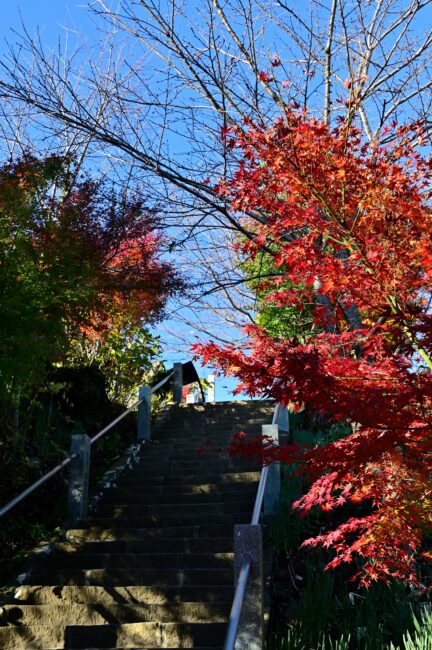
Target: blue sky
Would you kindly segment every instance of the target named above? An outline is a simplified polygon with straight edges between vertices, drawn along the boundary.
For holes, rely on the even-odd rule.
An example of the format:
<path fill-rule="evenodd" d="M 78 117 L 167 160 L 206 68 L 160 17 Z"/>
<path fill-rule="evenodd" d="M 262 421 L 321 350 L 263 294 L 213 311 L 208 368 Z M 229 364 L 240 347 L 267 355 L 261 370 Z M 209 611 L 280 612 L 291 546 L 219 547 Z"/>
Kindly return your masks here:
<path fill-rule="evenodd" d="M 14 31 L 21 32 L 21 19 L 29 33 L 33 35 L 39 29 L 42 42 L 50 46 L 55 46 L 58 38 L 64 36 L 64 28 L 68 27 L 73 32 L 79 33 L 84 39 L 94 40 L 98 36 L 95 25 L 94 18 L 90 15 L 85 1 L 62 2 L 57 0 L 22 0 L 18 2 L 7 2 L 2 7 L 2 26 L 0 32 L 0 56 L 5 50 L 7 41 L 14 44 L 18 39 L 14 36 Z M 236 385 L 235 381 L 221 377 L 216 379 L 216 400 L 221 401 L 233 399 L 232 392 Z M 186 361 L 184 353 L 169 353 L 162 355 L 168 367 L 175 361 Z M 200 375 L 205 377 L 213 371 L 208 368 L 203 368 L 196 364 Z M 191 336 L 191 344 L 195 342 L 195 338 Z M 245 398 L 240 395 L 236 399 Z"/>
<path fill-rule="evenodd" d="M 55 0 L 22 0 L 19 2 L 11 2 L 5 3 L 2 7 L 2 37 L 10 38 L 10 28 L 18 29 L 20 25 L 20 12 L 26 25 L 32 28 L 38 26 L 42 30 L 43 34 L 49 38 L 54 37 L 59 33 L 63 25 L 67 24 L 71 24 L 76 28 L 86 30 L 91 27 L 91 22 L 84 2 L 63 2 Z"/>

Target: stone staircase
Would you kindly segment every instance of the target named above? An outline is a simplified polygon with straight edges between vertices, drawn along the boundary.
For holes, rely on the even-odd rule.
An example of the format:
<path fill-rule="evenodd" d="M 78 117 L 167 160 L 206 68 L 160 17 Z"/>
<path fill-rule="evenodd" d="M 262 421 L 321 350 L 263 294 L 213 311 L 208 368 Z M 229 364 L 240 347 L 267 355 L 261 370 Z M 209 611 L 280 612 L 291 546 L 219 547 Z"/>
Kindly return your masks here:
<path fill-rule="evenodd" d="M 192 648 L 206 650 L 222 647 L 233 594 L 233 524 L 250 522 L 260 471 L 239 459 L 230 459 L 208 450 L 201 454 L 196 453 L 210 438 L 212 447 L 225 446 L 233 433 L 243 430 L 252 433 L 261 433 L 261 425 L 271 422 L 272 406 L 269 402 L 250 401 L 174 407 L 164 424 L 143 447 L 137 465 L 118 479 L 116 486 L 104 492 L 92 517 L 65 532 L 64 539 L 47 554 L 35 556 L 22 584 L 16 588 L 13 600 L 2 607 L 0 622 L 0 646 L 1 650 L 127 648 L 143 649 L 162 648 Z"/>

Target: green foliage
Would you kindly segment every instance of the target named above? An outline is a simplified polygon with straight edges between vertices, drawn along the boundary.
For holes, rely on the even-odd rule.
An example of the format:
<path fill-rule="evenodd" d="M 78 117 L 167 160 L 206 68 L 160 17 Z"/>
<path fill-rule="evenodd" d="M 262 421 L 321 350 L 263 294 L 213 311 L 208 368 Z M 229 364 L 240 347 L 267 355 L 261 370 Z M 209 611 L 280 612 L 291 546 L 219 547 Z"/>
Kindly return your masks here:
<path fill-rule="evenodd" d="M 414 633 L 407 632 L 403 639 L 403 646 L 402 650 L 432 650 L 432 612 L 424 610 L 419 618 L 414 616 Z M 391 643 L 390 650 L 398 650 Z"/>
<path fill-rule="evenodd" d="M 27 154 L 23 159 L 0 166 L 0 399 L 19 402 L 41 384 L 51 365 L 89 365 L 93 363 L 106 370 L 110 393 L 115 397 L 127 396 L 159 351 L 157 341 L 150 333 L 147 325 L 160 319 L 168 297 L 184 286 L 172 267 L 160 257 L 160 235 L 156 232 L 155 213 L 144 207 L 142 198 L 109 191 L 104 185 L 87 179 L 77 182 L 71 173 L 72 161 L 56 156 L 40 160 Z"/>
<path fill-rule="evenodd" d="M 270 253 L 260 252 L 257 256 L 251 257 L 242 263 L 241 266 L 247 277 L 251 278 L 248 282 L 256 297 L 257 324 L 265 329 L 268 334 L 277 338 L 288 339 L 294 338 L 301 342 L 305 341 L 313 331 L 312 305 L 308 308 L 299 308 L 299 305 L 291 305 L 287 303 L 278 306 L 272 298 L 272 293 L 275 288 L 275 281 L 279 281 L 279 277 L 284 269 L 275 265 L 274 259 Z M 294 286 L 289 280 L 285 278 L 278 287 L 278 291 L 282 291 L 286 288 Z"/>
<path fill-rule="evenodd" d="M 67 344 L 68 333 L 65 328 L 65 318 L 73 313 L 85 312 L 91 285 L 88 264 L 79 239 L 70 237 L 66 245 L 59 240 L 56 255 L 44 244 L 54 235 L 56 216 L 52 206 L 53 196 L 57 187 L 66 185 L 68 173 L 62 161 L 54 156 L 41 162 L 33 158 L 0 167 L 0 323 L 0 396 L 4 398 L 12 394 L 17 400 L 31 386 L 36 385 L 45 375 L 47 363 L 56 357 Z"/>
<path fill-rule="evenodd" d="M 308 635 L 305 625 L 299 624 L 289 628 L 284 632 L 272 635 L 267 641 L 266 650 L 368 650 L 432 650 L 432 616 L 430 612 L 424 610 L 421 615 L 415 616 L 409 609 L 410 621 L 413 630 L 405 633 L 401 641 L 395 646 L 393 642 L 387 643 L 383 640 L 382 628 L 373 630 L 363 627 L 358 627 L 355 635 L 346 632 L 335 638 L 321 632 L 318 639 L 311 644 L 308 640 Z"/>
<path fill-rule="evenodd" d="M 350 573 L 346 567 L 330 572 L 323 570 L 331 555 L 325 550 L 309 550 L 300 548 L 303 541 L 334 525 L 335 512 L 327 514 L 316 508 L 305 518 L 291 511 L 291 503 L 305 491 L 301 478 L 294 475 L 291 467 L 283 467 L 281 497 L 277 510 L 270 524 L 270 537 L 278 562 L 273 581 L 273 600 L 272 627 L 266 650 L 313 650 L 317 649 L 360 650 L 412 650 L 419 648 L 432 649 L 432 617 L 427 611 L 419 614 L 419 607 L 413 599 L 410 589 L 400 581 L 394 580 L 388 585 L 381 583 L 373 583 L 368 590 L 361 588 L 356 589 L 349 580 Z M 318 427 L 308 434 L 304 427 L 309 421 L 308 413 L 295 413 L 289 422 L 294 425 L 296 441 L 300 439 L 309 444 L 321 444 L 347 434 L 347 424 L 329 425 L 320 431 Z M 350 515 L 357 516 L 353 510 Z"/>
<path fill-rule="evenodd" d="M 151 378 L 160 346 L 148 327 L 161 319 L 167 298 L 183 286 L 173 268 L 160 259 L 160 238 L 155 229 L 155 213 L 146 209 L 141 198 L 111 191 L 104 185 L 88 179 L 76 180 L 72 161 L 55 155 L 42 160 L 27 154 L 22 159 L 0 165 L 0 466 L 2 470 L 0 504 L 4 504 L 51 468 L 69 452 L 71 434 L 84 432 L 91 436 L 116 417 L 142 384 Z M 0 534 L 0 571 L 3 575 L 13 568 L 14 561 L 61 523 L 65 513 L 66 474 L 61 473 L 3 519 Z M 136 424 L 132 415 L 92 449 L 92 480 L 96 480 L 106 468 L 113 464 L 136 435 Z"/>
<path fill-rule="evenodd" d="M 156 360 L 161 352 L 159 339 L 152 334 L 149 329 L 140 324 L 128 323 L 119 329 L 110 328 L 105 335 L 103 340 L 92 341 L 82 337 L 73 342 L 69 355 L 69 361 L 71 365 L 86 365 L 91 364 L 99 368 L 105 378 L 109 398 L 123 404 L 127 404 L 136 398 L 139 387 L 148 383 L 152 383 L 152 377 L 157 367 Z"/>
<path fill-rule="evenodd" d="M 312 647 L 308 643 L 304 641 L 301 630 L 297 629 L 288 629 L 285 634 L 282 633 L 271 637 L 266 644 L 266 650 L 312 650 Z M 339 639 L 334 640 L 327 636 L 323 635 L 319 638 L 318 645 L 313 646 L 313 650 L 350 650 L 351 647 L 350 642 L 351 637 L 342 635 Z"/>
<path fill-rule="evenodd" d="M 37 399 L 33 401 L 33 423 L 26 436 L 22 435 L 19 443 L 12 450 L 10 440 L 0 446 L 0 464 L 2 468 L 2 480 L 0 484 L 0 504 L 5 503 L 51 468 L 69 452 L 71 433 L 85 433 L 91 436 L 116 417 L 124 410 L 123 406 L 114 404 L 108 399 L 105 380 L 100 370 L 95 367 L 53 369 Z M 2 518 L 0 530 L 0 586 L 16 572 L 26 555 L 37 544 L 51 538 L 56 528 L 62 524 L 66 516 L 67 469 L 55 476 L 19 505 Z M 90 480 L 92 486 L 100 479 L 105 470 L 114 464 L 126 449 L 136 438 L 136 418 L 131 414 L 92 447 Z"/>

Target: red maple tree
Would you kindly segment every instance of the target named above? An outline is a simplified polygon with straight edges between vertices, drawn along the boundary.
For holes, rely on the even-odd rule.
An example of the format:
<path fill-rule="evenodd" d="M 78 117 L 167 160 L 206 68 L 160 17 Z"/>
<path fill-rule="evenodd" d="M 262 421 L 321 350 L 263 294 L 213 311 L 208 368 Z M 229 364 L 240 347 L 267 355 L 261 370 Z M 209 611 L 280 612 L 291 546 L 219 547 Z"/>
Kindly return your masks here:
<path fill-rule="evenodd" d="M 243 156 L 232 179 L 220 184 L 219 191 L 253 229 L 248 213 L 259 213 L 264 222 L 252 239 L 238 244 L 245 255 L 253 257 L 263 249 L 273 255 L 278 274 L 266 299 L 277 305 L 295 304 L 300 309 L 314 304 L 315 325 L 306 341 L 277 339 L 258 326 L 247 326 L 248 348 L 220 347 L 212 343 L 195 346 L 196 353 L 222 370 L 241 379 L 239 390 L 296 405 L 306 402 L 334 421 L 343 420 L 355 424 L 352 435 L 322 447 L 305 449 L 272 447 L 264 442 L 237 437 L 232 452 L 261 455 L 266 461 L 300 462 L 311 478 L 310 490 L 293 505 L 305 514 L 314 506 L 331 511 L 349 502 L 370 504 L 367 515 L 350 518 L 336 528 L 305 542 L 311 546 L 322 545 L 335 551 L 329 568 L 361 557 L 360 582 L 367 587 L 371 581 L 396 577 L 416 583 L 415 554 L 432 522 L 432 336 L 430 311 L 432 266 L 431 160 L 418 153 L 423 138 L 419 124 L 396 129 L 397 136 L 389 146 L 364 143 L 352 124 L 344 122 L 334 129 L 304 113 L 287 109 L 284 117 L 270 127 L 250 123 L 227 134 Z"/>
<path fill-rule="evenodd" d="M 7 399 L 14 385 L 20 385 L 20 395 L 24 392 L 23 385 L 37 384 L 46 373 L 50 363 L 63 363 L 84 345 L 102 347 L 113 332 L 124 339 L 124 347 L 149 324 L 159 321 L 169 298 L 184 288 L 184 283 L 175 269 L 163 256 L 164 242 L 156 211 L 146 206 L 144 198 L 137 192 L 116 191 L 106 183 L 76 176 L 73 160 L 55 154 L 41 159 L 27 153 L 23 158 L 0 165 L 0 395 Z"/>

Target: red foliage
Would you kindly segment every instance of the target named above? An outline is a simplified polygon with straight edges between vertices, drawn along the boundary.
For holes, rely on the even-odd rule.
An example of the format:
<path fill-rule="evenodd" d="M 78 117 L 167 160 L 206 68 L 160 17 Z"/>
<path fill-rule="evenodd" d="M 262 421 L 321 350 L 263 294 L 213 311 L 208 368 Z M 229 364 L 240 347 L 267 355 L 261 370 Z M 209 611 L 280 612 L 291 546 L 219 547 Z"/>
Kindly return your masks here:
<path fill-rule="evenodd" d="M 115 192 L 102 183 L 86 180 L 72 183 L 68 169 L 71 162 L 55 155 L 42 160 L 27 155 L 22 160 L 0 167 L 1 201 L 21 214 L 26 211 L 26 231 L 37 256 L 40 272 L 48 275 L 54 297 L 64 285 L 66 297 L 62 296 L 61 308 L 64 320 L 91 339 L 103 338 L 104 332 L 112 326 L 131 325 L 154 322 L 161 317 L 168 298 L 183 287 L 183 283 L 171 265 L 161 259 L 163 239 L 157 228 L 157 214 L 145 206 L 143 199 L 138 195 L 130 197 Z"/>
<path fill-rule="evenodd" d="M 328 511 L 347 503 L 370 502 L 370 515 L 350 519 L 335 529 L 305 543 L 331 547 L 336 553 L 329 567 L 361 557 L 363 562 L 359 577 L 363 584 L 393 576 L 416 582 L 414 553 L 419 547 L 425 530 L 431 530 L 432 422 L 432 346 L 430 302 L 432 273 L 431 159 L 422 158 L 415 146 L 422 133 L 418 125 L 398 129 L 395 144 L 386 147 L 364 144 L 355 128 L 344 123 L 334 130 L 302 113 L 290 111 L 270 128 L 249 124 L 246 129 L 233 129 L 231 134 L 244 156 L 233 178 L 219 186 L 218 191 L 230 200 L 232 209 L 244 214 L 257 211 L 267 219 L 252 239 L 239 245 L 245 254 L 255 256 L 265 245 L 275 252 L 274 262 L 284 281 L 275 284 L 269 297 L 276 305 L 293 304 L 301 307 L 315 303 L 315 331 L 306 342 L 273 338 L 258 326 L 247 327 L 248 349 L 221 348 L 212 343 L 194 348 L 208 362 L 241 379 L 241 389 L 249 394 L 270 397 L 285 404 L 307 402 L 334 420 L 347 420 L 357 424 L 354 434 L 324 447 L 302 450 L 261 447 L 260 441 L 235 440 L 234 452 L 259 455 L 269 462 L 275 459 L 300 462 L 311 478 L 311 490 L 294 505 L 304 514 L 317 505 Z M 254 227 L 249 217 L 244 217 L 249 229 Z M 322 330 L 331 320 L 331 333 Z M 357 322 L 348 316 L 357 310 Z"/>

